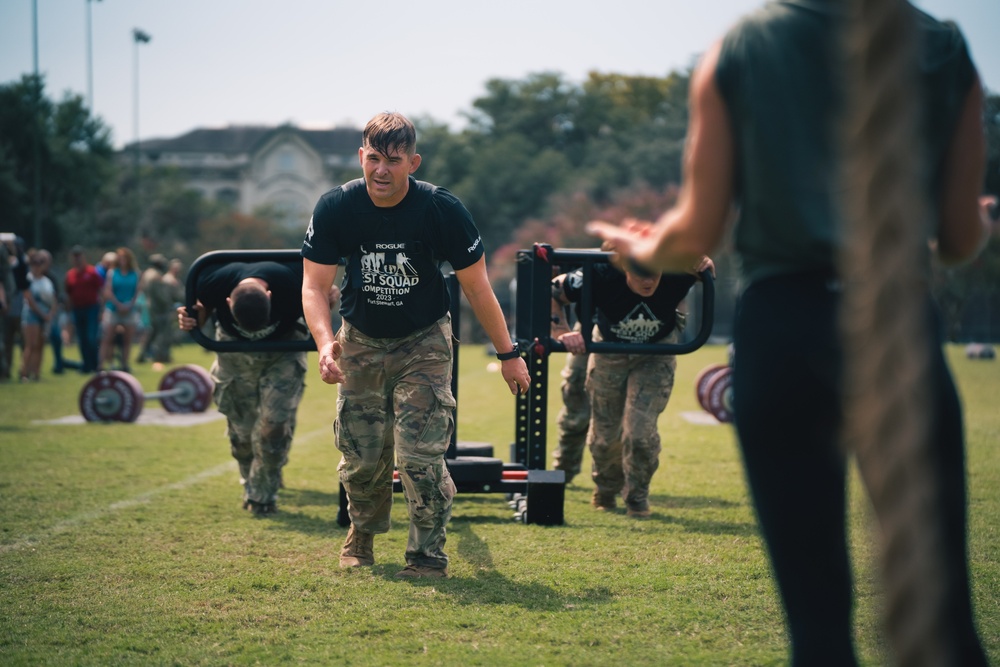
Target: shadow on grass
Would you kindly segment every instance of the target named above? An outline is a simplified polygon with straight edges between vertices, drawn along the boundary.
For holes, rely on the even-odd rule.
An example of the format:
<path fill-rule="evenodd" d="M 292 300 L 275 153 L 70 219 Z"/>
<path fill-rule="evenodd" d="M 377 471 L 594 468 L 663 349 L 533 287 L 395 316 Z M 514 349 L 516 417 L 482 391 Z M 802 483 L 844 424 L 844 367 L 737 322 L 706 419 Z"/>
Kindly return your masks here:
<path fill-rule="evenodd" d="M 304 534 L 326 536 L 336 532 L 346 533 L 346 528 L 341 528 L 336 521 L 339 499 L 338 493 L 304 489 L 285 488 L 281 490 L 278 496 L 278 512 L 263 519 L 281 529 L 298 531 Z M 303 511 L 292 511 L 292 507 L 302 510 L 310 510 L 319 507 L 319 516 Z"/>
<path fill-rule="evenodd" d="M 682 510 L 731 509 L 742 507 L 743 503 L 703 496 L 683 497 L 659 494 L 650 496 L 651 516 L 644 518 L 626 518 L 626 510 L 620 500 L 617 508 L 608 512 L 613 515 L 619 515 L 623 520 L 654 524 L 658 523 L 678 526 L 686 531 L 712 535 L 754 536 L 758 534 L 758 525 L 754 522 L 740 522 L 722 521 L 704 518 L 704 513 L 686 514 Z"/>
<path fill-rule="evenodd" d="M 571 595 L 564 594 L 555 588 L 535 582 L 520 582 L 497 572 L 489 546 L 477 535 L 469 521 L 453 521 L 448 528 L 449 541 L 456 543 L 454 547 L 457 556 L 461 556 L 475 571 L 474 576 L 461 578 L 413 580 L 409 584 L 421 586 L 432 586 L 441 593 L 451 596 L 457 603 L 467 605 L 513 605 L 529 611 L 555 611 L 607 603 L 613 599 L 611 590 L 605 587 L 576 591 Z M 388 579 L 395 576 L 387 571 L 385 575 Z"/>
<path fill-rule="evenodd" d="M 716 508 L 725 509 L 743 506 L 743 503 L 732 501 L 714 497 L 698 496 L 675 496 L 658 494 L 650 497 L 651 503 L 658 507 L 665 507 L 671 509 L 693 509 Z"/>
<path fill-rule="evenodd" d="M 335 510 L 338 506 L 339 500 L 338 490 L 334 489 L 328 492 L 311 489 L 305 489 L 285 488 L 280 490 L 279 495 L 279 504 L 286 503 L 298 506 L 332 506 Z"/>
<path fill-rule="evenodd" d="M 713 535 L 753 536 L 757 534 L 758 528 L 756 523 L 721 521 L 703 518 L 703 513 L 693 516 L 672 510 L 731 509 L 740 507 L 744 504 L 715 497 L 697 496 L 672 496 L 659 494 L 650 496 L 651 516 L 639 521 L 676 525 L 687 531 Z M 625 514 L 625 507 L 619 507 L 614 513 Z"/>
<path fill-rule="evenodd" d="M 666 514 L 654 510 L 652 516 L 644 521 L 658 522 L 676 525 L 689 532 L 694 532 L 711 535 L 729 535 L 745 537 L 750 537 L 758 534 L 758 529 L 756 523 L 739 523 L 689 518 Z"/>

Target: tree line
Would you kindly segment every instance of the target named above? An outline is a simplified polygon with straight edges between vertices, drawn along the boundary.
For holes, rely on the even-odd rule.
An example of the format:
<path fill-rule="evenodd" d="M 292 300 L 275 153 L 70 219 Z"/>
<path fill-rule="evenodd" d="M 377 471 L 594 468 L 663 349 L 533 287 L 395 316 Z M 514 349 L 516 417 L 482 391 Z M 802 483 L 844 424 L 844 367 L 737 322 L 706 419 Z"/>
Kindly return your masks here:
<path fill-rule="evenodd" d="M 415 118 L 422 163 L 418 177 L 444 186 L 459 196 L 474 215 L 490 255 L 491 275 L 499 288 L 513 277 L 516 251 L 542 241 L 558 247 L 593 247 L 596 242 L 582 231 L 587 220 L 655 219 L 675 201 L 681 177 L 681 160 L 688 118 L 687 97 L 690 72 L 672 72 L 661 78 L 593 72 L 580 84 L 554 72 L 533 73 L 522 79 L 491 79 L 466 113 L 467 126 L 457 132 L 432 118 Z M 243 216 L 224 203 L 209 201 L 186 186 L 182 173 L 170 168 L 131 165 L 113 150 L 109 129 L 89 112 L 80 96 L 69 93 L 56 102 L 46 95 L 43 78 L 29 75 L 0 87 L 0 231 L 15 233 L 56 253 L 75 244 L 99 249 L 129 244 L 141 255 L 162 252 L 190 261 L 205 251 L 222 248 L 298 247 L 302 235 L 282 228 L 267 209 Z M 995 238 L 974 263 L 957 269 L 934 268 L 935 288 L 948 316 L 952 337 L 960 338 L 963 313 L 971 300 L 996 301 L 1000 287 L 1000 239 Z M 983 191 L 1000 195 L 1000 96 L 988 94 L 984 111 L 989 163 Z M 727 247 L 718 256 L 720 288 L 736 292 L 736 272 Z"/>

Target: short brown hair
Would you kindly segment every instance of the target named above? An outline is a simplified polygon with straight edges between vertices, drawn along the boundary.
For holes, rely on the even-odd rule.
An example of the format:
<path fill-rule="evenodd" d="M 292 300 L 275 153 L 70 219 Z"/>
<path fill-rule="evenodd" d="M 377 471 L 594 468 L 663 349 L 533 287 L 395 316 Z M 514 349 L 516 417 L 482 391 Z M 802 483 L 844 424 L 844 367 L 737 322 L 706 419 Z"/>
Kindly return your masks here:
<path fill-rule="evenodd" d="M 366 125 L 363 131 L 363 145 L 369 147 L 382 155 L 387 156 L 394 151 L 411 155 L 415 153 L 416 145 L 416 131 L 412 122 L 401 114 L 394 112 L 383 112 L 372 118 Z"/>
<path fill-rule="evenodd" d="M 231 311 L 236 322 L 239 326 L 250 332 L 258 331 L 267 327 L 270 321 L 270 299 L 266 291 L 258 285 L 250 283 L 240 283 L 231 293 Z"/>

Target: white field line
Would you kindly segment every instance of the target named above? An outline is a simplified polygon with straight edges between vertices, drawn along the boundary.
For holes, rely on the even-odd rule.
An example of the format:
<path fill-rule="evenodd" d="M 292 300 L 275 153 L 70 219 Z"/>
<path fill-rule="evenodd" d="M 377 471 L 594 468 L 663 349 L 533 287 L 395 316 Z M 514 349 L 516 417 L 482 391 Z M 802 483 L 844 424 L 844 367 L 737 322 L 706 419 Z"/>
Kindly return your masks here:
<path fill-rule="evenodd" d="M 147 503 L 154 498 L 163 494 L 186 489 L 207 480 L 237 470 L 237 465 L 234 459 L 230 461 L 192 475 L 180 481 L 161 486 L 128 499 L 114 502 L 106 507 L 81 513 L 59 522 L 38 534 L 22 536 L 11 543 L 0 544 L 0 555 L 34 546 L 42 542 L 113 513 Z M 332 439 L 332 428 L 328 427 L 296 437 L 293 443 L 293 449 L 301 450 L 302 446 L 322 435 L 327 435 Z"/>

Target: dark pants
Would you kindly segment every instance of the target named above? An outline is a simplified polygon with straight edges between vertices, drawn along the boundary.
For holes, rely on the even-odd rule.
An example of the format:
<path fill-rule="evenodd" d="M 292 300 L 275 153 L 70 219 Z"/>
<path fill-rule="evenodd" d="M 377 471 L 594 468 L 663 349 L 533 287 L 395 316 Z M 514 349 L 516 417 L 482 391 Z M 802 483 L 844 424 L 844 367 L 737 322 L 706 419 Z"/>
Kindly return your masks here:
<path fill-rule="evenodd" d="M 98 367 L 98 357 L 100 341 L 100 306 L 96 305 L 77 308 L 72 310 L 78 343 L 81 355 L 82 371 L 88 373 L 96 371 Z"/>
<path fill-rule="evenodd" d="M 852 640 L 852 582 L 846 532 L 846 460 L 840 448 L 842 354 L 836 323 L 839 296 L 824 276 L 803 275 L 765 280 L 750 286 L 740 299 L 735 322 L 734 400 L 735 420 L 748 482 L 787 616 L 794 665 L 856 665 Z M 937 326 L 931 325 L 933 425 L 932 448 L 941 487 L 941 525 L 937 527 L 948 555 L 947 574 L 950 599 L 947 617 L 964 655 L 959 665 L 986 664 L 972 622 L 966 551 L 966 497 L 962 419 L 958 395 L 942 354 Z"/>

